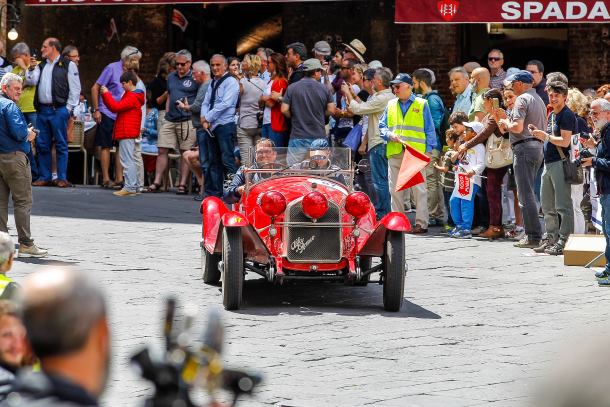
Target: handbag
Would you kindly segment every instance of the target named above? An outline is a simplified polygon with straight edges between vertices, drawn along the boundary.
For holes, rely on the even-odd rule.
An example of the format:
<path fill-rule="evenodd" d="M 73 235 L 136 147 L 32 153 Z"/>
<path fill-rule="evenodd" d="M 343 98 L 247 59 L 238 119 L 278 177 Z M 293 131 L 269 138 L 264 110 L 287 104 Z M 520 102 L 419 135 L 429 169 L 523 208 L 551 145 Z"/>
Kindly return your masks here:
<path fill-rule="evenodd" d="M 356 152 L 361 143 L 362 139 L 362 131 L 363 127 L 361 123 L 357 123 L 359 124 L 354 125 L 343 141 L 343 145 L 350 148 L 352 151 Z"/>
<path fill-rule="evenodd" d="M 513 164 L 513 152 L 511 147 L 510 140 L 501 136 L 499 137 L 492 133 L 488 139 L 486 144 L 485 163 L 486 167 L 493 169 L 501 168 Z"/>
<path fill-rule="evenodd" d="M 578 185 L 584 183 L 584 175 L 582 167 L 578 166 L 567 157 L 565 155 L 562 148 L 555 146 L 557 149 L 562 161 L 564 175 L 564 179 L 567 184 L 574 185 Z"/>
<path fill-rule="evenodd" d="M 570 158 L 566 156 L 562 148 L 556 145 L 555 145 L 561 159 L 563 168 L 564 175 L 564 179 L 567 184 L 574 185 L 582 184 L 584 181 L 584 175 L 582 167 L 576 165 Z M 551 132 L 554 132 L 555 116 L 554 112 L 551 117 Z"/>

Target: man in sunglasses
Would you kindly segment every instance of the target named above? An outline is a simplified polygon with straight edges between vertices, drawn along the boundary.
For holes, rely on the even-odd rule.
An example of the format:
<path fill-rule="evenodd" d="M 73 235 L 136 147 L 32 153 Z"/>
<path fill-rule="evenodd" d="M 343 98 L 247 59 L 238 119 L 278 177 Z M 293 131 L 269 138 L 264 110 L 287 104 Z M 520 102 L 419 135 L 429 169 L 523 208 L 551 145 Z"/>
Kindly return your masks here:
<path fill-rule="evenodd" d="M 175 60 L 176 71 L 168 75 L 167 80 L 168 97 L 167 101 L 165 119 L 161 127 L 158 131 L 158 138 L 157 145 L 159 150 L 156 164 L 155 179 L 147 192 L 159 192 L 169 161 L 168 155 L 170 150 L 178 150 L 182 155 L 186 151 L 193 149 L 197 144 L 196 132 L 191 120 L 192 114 L 180 108 L 181 105 L 193 105 L 200 84 L 195 80 L 191 67 L 192 55 L 188 50 L 184 49 L 177 52 Z M 180 180 L 178 184 L 176 193 L 182 195 L 187 194 L 187 184 L 190 173 L 187 161 L 182 159 L 180 171 Z"/>
<path fill-rule="evenodd" d="M 491 88 L 502 89 L 503 83 L 506 77 L 506 73 L 503 69 L 504 59 L 503 54 L 499 49 L 494 49 L 489 52 L 488 57 L 488 64 L 491 75 L 490 86 Z"/>

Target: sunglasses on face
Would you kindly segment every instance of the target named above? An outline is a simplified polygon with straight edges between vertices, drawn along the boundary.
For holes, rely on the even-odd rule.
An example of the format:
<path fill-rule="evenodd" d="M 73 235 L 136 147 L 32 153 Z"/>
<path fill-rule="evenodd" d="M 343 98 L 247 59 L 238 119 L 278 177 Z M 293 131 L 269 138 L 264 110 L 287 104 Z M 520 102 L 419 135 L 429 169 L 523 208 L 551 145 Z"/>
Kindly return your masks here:
<path fill-rule="evenodd" d="M 184 66 L 188 65 L 189 62 L 183 62 L 185 63 L 177 62 L 174 64 L 177 66 Z"/>
<path fill-rule="evenodd" d="M 488 57 L 488 61 L 495 62 L 502 60 L 502 58 L 494 57 Z"/>

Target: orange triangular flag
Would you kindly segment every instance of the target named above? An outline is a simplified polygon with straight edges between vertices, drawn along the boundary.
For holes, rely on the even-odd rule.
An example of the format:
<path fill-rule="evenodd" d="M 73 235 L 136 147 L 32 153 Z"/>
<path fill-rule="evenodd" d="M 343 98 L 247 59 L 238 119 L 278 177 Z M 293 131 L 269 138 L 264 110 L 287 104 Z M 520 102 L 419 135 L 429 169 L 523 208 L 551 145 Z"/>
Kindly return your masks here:
<path fill-rule="evenodd" d="M 430 157 L 418 151 L 406 144 L 403 158 L 397 179 L 395 191 L 397 192 L 414 186 L 424 182 L 424 178 L 421 172 L 427 165 L 430 161 Z"/>

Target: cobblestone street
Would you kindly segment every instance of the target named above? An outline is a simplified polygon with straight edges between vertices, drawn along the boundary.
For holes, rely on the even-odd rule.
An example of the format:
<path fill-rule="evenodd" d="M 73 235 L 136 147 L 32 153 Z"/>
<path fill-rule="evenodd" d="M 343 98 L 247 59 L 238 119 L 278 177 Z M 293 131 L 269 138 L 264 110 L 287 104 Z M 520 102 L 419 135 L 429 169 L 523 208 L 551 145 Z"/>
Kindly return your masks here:
<path fill-rule="evenodd" d="M 438 235 L 406 238 L 409 270 L 405 290 L 406 303 L 400 313 L 387 313 L 382 310 L 382 286 L 348 287 L 339 284 L 270 286 L 258 276 L 250 274 L 244 288 L 245 307 L 236 313 L 222 310 L 227 338 L 225 357 L 228 365 L 263 372 L 264 381 L 253 398 L 245 398 L 242 405 L 300 406 L 522 406 L 534 389 L 535 379 L 545 374 L 550 347 L 577 325 L 592 329 L 602 325 L 607 316 L 598 311 L 610 306 L 608 291 L 598 287 L 591 272 L 579 267 L 563 267 L 562 257 L 533 256 L 531 251 L 515 248 L 507 241 L 454 240 Z M 16 280 L 47 265 L 78 267 L 102 282 L 109 299 L 114 349 L 113 366 L 108 389 L 102 404 L 106 406 L 141 406 L 151 388 L 129 368 L 128 356 L 147 343 L 161 347 L 161 326 L 164 297 L 174 293 L 182 305 L 194 305 L 199 312 L 195 332 L 202 330 L 210 307 L 222 308 L 220 288 L 202 284 L 200 272 L 199 247 L 201 227 L 198 206 L 190 197 L 162 194 L 117 198 L 99 188 L 35 189 L 32 231 L 37 244 L 50 250 L 48 259 L 18 259 L 11 274 Z"/>

